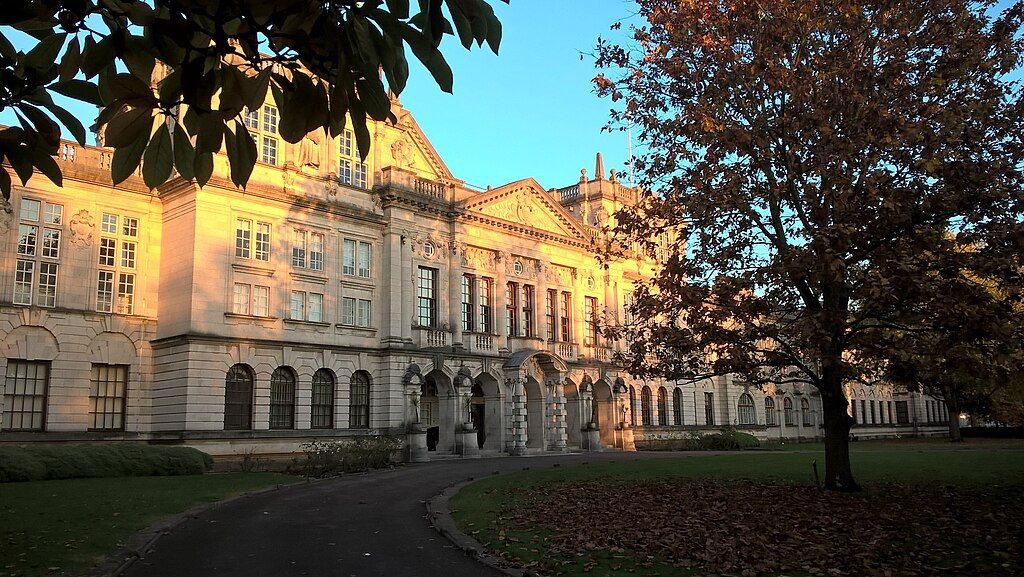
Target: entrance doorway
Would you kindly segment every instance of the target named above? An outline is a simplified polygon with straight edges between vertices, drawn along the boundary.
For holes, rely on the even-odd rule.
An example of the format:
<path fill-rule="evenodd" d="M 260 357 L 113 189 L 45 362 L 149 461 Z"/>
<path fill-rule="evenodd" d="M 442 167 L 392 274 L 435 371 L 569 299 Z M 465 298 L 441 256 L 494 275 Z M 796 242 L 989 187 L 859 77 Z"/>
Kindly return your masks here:
<path fill-rule="evenodd" d="M 472 386 L 471 393 L 470 408 L 472 423 L 477 432 L 478 447 L 483 448 L 486 439 L 485 414 L 485 400 L 482 387 L 477 383 Z"/>
<path fill-rule="evenodd" d="M 436 451 L 439 439 L 439 402 L 436 382 L 429 375 L 422 385 L 421 396 L 421 420 L 427 431 L 427 451 Z"/>

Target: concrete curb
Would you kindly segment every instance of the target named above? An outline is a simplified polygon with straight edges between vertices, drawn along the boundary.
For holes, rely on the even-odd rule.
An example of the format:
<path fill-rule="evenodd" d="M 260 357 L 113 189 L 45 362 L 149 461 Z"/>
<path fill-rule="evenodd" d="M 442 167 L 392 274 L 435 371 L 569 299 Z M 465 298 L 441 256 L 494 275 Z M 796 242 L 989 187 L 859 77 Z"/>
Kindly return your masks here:
<path fill-rule="evenodd" d="M 434 528 L 458 548 L 481 563 L 498 571 L 510 577 L 542 577 L 539 573 L 531 569 L 515 565 L 508 561 L 489 552 L 485 546 L 472 537 L 464 533 L 458 528 L 451 515 L 450 500 L 466 486 L 476 481 L 473 477 L 466 481 L 451 485 L 439 494 L 426 502 L 427 517 Z"/>
<path fill-rule="evenodd" d="M 339 478 L 388 472 L 395 469 L 391 468 L 332 477 L 302 479 L 291 483 L 281 484 L 242 493 L 220 500 L 195 506 L 183 512 L 168 516 L 143 530 L 128 536 L 123 545 L 107 556 L 105 560 L 85 572 L 81 577 L 118 577 L 153 548 L 154 544 L 163 536 L 187 521 L 219 507 L 244 499 L 267 493 L 309 484 L 331 481 Z"/>

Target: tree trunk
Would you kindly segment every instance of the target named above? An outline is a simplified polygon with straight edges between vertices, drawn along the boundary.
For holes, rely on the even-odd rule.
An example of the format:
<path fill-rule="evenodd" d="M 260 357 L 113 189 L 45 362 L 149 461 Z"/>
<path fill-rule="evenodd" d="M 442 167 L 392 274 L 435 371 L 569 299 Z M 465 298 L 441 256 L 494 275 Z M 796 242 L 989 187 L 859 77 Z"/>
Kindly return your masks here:
<path fill-rule="evenodd" d="M 950 442 L 955 443 L 959 443 L 963 442 L 960 428 L 959 417 L 959 405 L 954 394 L 945 395 L 945 402 L 947 410 L 948 422 L 948 426 Z"/>
<path fill-rule="evenodd" d="M 850 459 L 849 436 L 853 420 L 848 413 L 848 402 L 838 375 L 829 374 L 830 370 L 826 368 L 823 375 L 821 391 L 823 407 L 823 422 L 825 430 L 825 470 L 824 489 L 829 490 L 852 492 L 859 491 L 860 487 L 854 479 Z"/>

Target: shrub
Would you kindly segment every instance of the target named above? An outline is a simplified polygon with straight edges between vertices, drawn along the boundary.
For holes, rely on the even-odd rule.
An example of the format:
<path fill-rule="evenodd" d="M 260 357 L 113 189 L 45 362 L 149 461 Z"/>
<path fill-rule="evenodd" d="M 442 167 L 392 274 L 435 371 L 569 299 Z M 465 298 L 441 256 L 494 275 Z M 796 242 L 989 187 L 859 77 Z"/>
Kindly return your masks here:
<path fill-rule="evenodd" d="M 721 432 L 711 433 L 694 433 L 682 438 L 672 439 L 653 439 L 635 442 L 638 450 L 668 451 L 723 451 L 755 448 L 760 446 L 759 440 L 754 436 L 748 433 L 738 431 L 732 428 L 725 428 Z"/>
<path fill-rule="evenodd" d="M 294 461 L 292 467 L 293 471 L 308 477 L 326 477 L 353 472 L 384 468 L 390 465 L 392 456 L 401 446 L 401 440 L 397 437 L 385 435 L 377 436 L 358 437 L 350 441 L 314 441 L 301 445 L 305 459 Z"/>
<path fill-rule="evenodd" d="M 212 468 L 212 458 L 207 454 L 189 447 L 156 446 L 137 443 L 115 443 L 111 444 L 0 446 L 0 482 L 25 481 L 95 477 L 139 476 L 200 474 Z"/>

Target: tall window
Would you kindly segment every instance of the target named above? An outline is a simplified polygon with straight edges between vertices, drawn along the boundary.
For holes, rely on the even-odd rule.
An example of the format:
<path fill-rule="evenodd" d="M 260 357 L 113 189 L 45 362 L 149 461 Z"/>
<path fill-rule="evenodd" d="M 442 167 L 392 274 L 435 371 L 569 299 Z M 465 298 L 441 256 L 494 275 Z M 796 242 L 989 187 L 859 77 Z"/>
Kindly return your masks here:
<path fill-rule="evenodd" d="M 313 374 L 312 385 L 311 416 L 311 429 L 331 429 L 334 425 L 334 395 L 335 383 L 334 374 L 328 369 L 321 368 Z"/>
<path fill-rule="evenodd" d="M 746 392 L 740 395 L 738 402 L 738 420 L 740 425 L 752 425 L 756 424 L 756 417 L 754 403 L 752 396 Z"/>
<path fill-rule="evenodd" d="M 534 317 L 535 297 L 535 287 L 528 285 L 524 285 L 522 312 L 523 316 L 523 334 L 527 337 L 535 337 Z"/>
<path fill-rule="evenodd" d="M 372 302 L 367 299 L 359 299 L 352 297 L 344 297 L 342 300 L 342 323 L 343 325 L 367 328 L 371 326 Z"/>
<path fill-rule="evenodd" d="M 349 423 L 349 428 L 369 428 L 370 391 L 370 375 L 364 371 L 358 371 L 352 374 L 350 385 L 350 400 Z"/>
<path fill-rule="evenodd" d="M 674 425 L 683 425 L 682 391 L 678 387 L 673 389 L 673 409 Z"/>
<path fill-rule="evenodd" d="M 49 363 L 11 359 L 7 360 L 2 411 L 0 426 L 3 430 L 43 431 L 48 388 Z"/>
<path fill-rule="evenodd" d="M 506 288 L 506 315 L 507 319 L 506 334 L 510 337 L 515 337 L 519 335 L 519 326 L 518 311 L 519 307 L 518 300 L 518 284 L 514 282 L 508 282 Z"/>
<path fill-rule="evenodd" d="M 629 386 L 630 408 L 630 422 L 633 426 L 637 424 L 636 414 L 636 410 L 637 402 L 635 388 L 631 385 Z"/>
<path fill-rule="evenodd" d="M 771 426 L 777 425 L 777 422 L 775 410 L 775 401 L 771 396 L 767 396 L 764 398 L 765 412 L 765 417 L 766 425 Z"/>
<path fill-rule="evenodd" d="M 704 392 L 705 425 L 715 425 L 714 396 L 714 392 Z"/>
<path fill-rule="evenodd" d="M 103 213 L 101 221 L 101 235 L 99 246 L 96 309 L 101 312 L 115 312 L 121 314 L 134 314 L 135 290 L 135 272 L 139 224 L 137 218 L 109 213 Z"/>
<path fill-rule="evenodd" d="M 276 165 L 278 161 L 279 142 L 278 137 L 278 124 L 279 118 L 277 108 L 271 105 L 264 105 L 260 109 L 244 111 L 244 122 L 256 142 L 259 161 L 266 164 Z"/>
<path fill-rule="evenodd" d="M 232 310 L 233 314 L 269 317 L 269 286 L 253 285 L 245 283 L 234 283 Z"/>
<path fill-rule="evenodd" d="M 91 430 L 123 430 L 124 426 L 125 403 L 128 372 L 128 367 L 123 365 L 93 364 L 90 385 L 90 409 L 89 413 Z"/>
<path fill-rule="evenodd" d="M 478 330 L 482 333 L 493 333 L 492 309 L 493 280 L 489 278 L 480 278 L 478 292 Z"/>
<path fill-rule="evenodd" d="M 57 283 L 63 224 L 63 205 L 25 198 L 20 203 L 13 303 L 21 305 L 36 305 L 46 307 L 56 307 Z"/>
<path fill-rule="evenodd" d="M 372 263 L 372 244 L 368 242 L 345 239 L 343 242 L 343 274 L 365 278 L 371 277 Z"/>
<path fill-rule="evenodd" d="M 652 406 L 652 400 L 651 391 L 648 386 L 644 386 L 641 390 L 641 411 L 642 425 L 647 426 L 653 425 Z"/>
<path fill-rule="evenodd" d="M 794 412 L 792 399 L 788 396 L 783 399 L 784 422 L 786 426 L 794 426 L 795 424 Z"/>
<path fill-rule="evenodd" d="M 351 185 L 360 188 L 367 188 L 368 183 L 367 174 L 368 173 L 366 164 L 360 160 L 353 138 L 353 133 L 349 130 L 345 130 L 339 137 L 339 156 L 338 175 L 340 183 Z"/>
<path fill-rule="evenodd" d="M 591 347 L 597 346 L 598 342 L 598 329 L 597 306 L 597 301 L 596 297 L 588 297 L 585 297 L 585 309 L 584 313 L 585 317 L 586 329 L 585 341 L 584 345 Z"/>
<path fill-rule="evenodd" d="M 630 292 L 623 292 L 623 321 L 625 325 L 629 325 L 633 323 L 632 304 L 633 306 L 633 294 Z"/>
<path fill-rule="evenodd" d="M 667 397 L 667 390 L 663 387 L 659 387 L 657 395 L 657 402 L 658 424 L 664 426 L 669 424 L 668 418 Z"/>
<path fill-rule="evenodd" d="M 295 395 L 295 374 L 289 367 L 278 367 L 273 372 L 271 378 L 270 403 L 270 419 L 269 428 L 274 429 L 294 429 Z"/>
<path fill-rule="evenodd" d="M 291 304 L 290 319 L 295 320 L 314 322 L 324 322 L 324 314 L 323 309 L 324 297 L 322 293 L 318 293 L 299 291 L 292 291 L 291 300 Z"/>
<path fill-rule="evenodd" d="M 907 401 L 895 401 L 896 420 L 897 424 L 907 424 L 910 422 L 909 411 L 909 406 Z"/>
<path fill-rule="evenodd" d="M 224 429 L 229 430 L 247 430 L 252 428 L 252 411 L 254 375 L 251 368 L 243 364 L 236 364 L 228 370 L 225 380 L 225 390 Z"/>
<path fill-rule="evenodd" d="M 258 261 L 270 261 L 270 238 L 271 224 L 263 222 L 255 222 L 255 232 L 253 220 L 236 218 L 235 257 L 248 259 L 253 258 Z"/>
<path fill-rule="evenodd" d="M 572 294 L 568 292 L 562 292 L 561 296 L 562 298 L 560 311 L 561 315 L 560 317 L 561 339 L 564 342 L 571 342 L 572 333 L 571 329 L 572 301 Z"/>
<path fill-rule="evenodd" d="M 557 316 L 556 312 L 557 300 L 557 292 L 554 288 L 546 291 L 545 305 L 546 327 L 547 341 L 554 342 L 557 336 L 556 322 Z"/>
<path fill-rule="evenodd" d="M 466 332 L 472 332 L 474 329 L 474 294 L 475 278 L 471 275 L 463 275 L 461 279 L 461 287 L 460 291 L 461 297 L 461 316 L 462 330 Z"/>
<path fill-rule="evenodd" d="M 810 404 L 809 400 L 806 398 L 801 398 L 801 406 L 802 424 L 804 427 L 808 427 L 812 426 L 812 422 Z"/>
<path fill-rule="evenodd" d="M 437 321 L 437 305 L 436 301 L 437 283 L 437 270 L 432 268 L 424 267 L 419 267 L 418 271 L 417 288 L 417 300 L 418 322 L 419 326 L 432 327 L 436 327 Z"/>
<path fill-rule="evenodd" d="M 869 400 L 869 404 L 870 424 L 876 424 L 876 403 L 874 399 Z"/>
<path fill-rule="evenodd" d="M 291 264 L 294 267 L 300 267 L 305 268 L 307 260 L 307 231 L 296 228 L 293 232 L 293 236 Z"/>
<path fill-rule="evenodd" d="M 860 403 L 859 411 L 860 409 L 861 423 L 863 424 L 867 424 L 867 415 L 866 400 L 862 399 L 861 398 Z"/>

